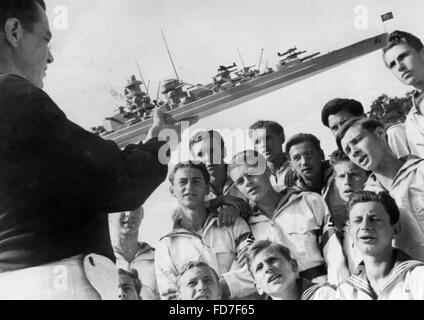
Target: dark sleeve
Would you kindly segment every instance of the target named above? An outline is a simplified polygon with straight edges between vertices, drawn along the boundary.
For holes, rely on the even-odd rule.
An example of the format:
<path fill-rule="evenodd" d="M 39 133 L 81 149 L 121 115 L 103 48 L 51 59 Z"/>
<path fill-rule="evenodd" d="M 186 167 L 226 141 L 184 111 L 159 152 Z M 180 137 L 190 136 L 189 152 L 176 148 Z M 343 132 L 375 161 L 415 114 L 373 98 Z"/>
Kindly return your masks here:
<path fill-rule="evenodd" d="M 159 163 L 158 152 L 166 144 L 154 138 L 144 144 L 131 145 L 121 151 L 115 142 L 105 140 L 98 136 L 83 129 L 67 119 L 65 115 L 43 91 L 35 89 L 20 95 L 2 96 L 0 100 L 0 114 L 2 123 L 0 127 L 1 143 L 1 151 L 22 170 L 24 174 L 33 178 L 39 187 L 44 189 L 53 198 L 52 194 L 79 210 L 107 213 L 134 209 L 142 204 L 163 181 L 167 173 L 167 166 Z"/>

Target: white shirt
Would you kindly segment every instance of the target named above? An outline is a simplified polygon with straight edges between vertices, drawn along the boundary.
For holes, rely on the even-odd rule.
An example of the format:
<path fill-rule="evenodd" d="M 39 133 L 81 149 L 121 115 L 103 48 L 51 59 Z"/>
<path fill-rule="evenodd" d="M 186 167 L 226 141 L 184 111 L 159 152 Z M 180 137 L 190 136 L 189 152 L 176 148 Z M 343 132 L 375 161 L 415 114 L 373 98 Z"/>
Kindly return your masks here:
<path fill-rule="evenodd" d="M 413 99 L 413 106 L 410 111 L 408 115 L 405 123 L 406 127 L 406 134 L 409 148 L 412 154 L 422 158 L 424 158 L 424 117 L 420 110 L 420 106 L 423 110 L 424 96 L 424 91 L 420 93 L 417 92 Z"/>
<path fill-rule="evenodd" d="M 383 288 L 378 295 L 370 285 L 366 272 L 365 265 L 361 265 L 355 274 L 350 277 L 345 283 L 341 284 L 338 288 L 336 299 L 345 300 L 424 300 L 424 263 L 420 261 L 412 260 L 406 255 L 400 251 L 397 251 L 397 255 L 394 267 L 391 271 Z"/>
<path fill-rule="evenodd" d="M 240 269 L 235 259 L 239 250 L 241 250 L 241 244 L 246 236 L 251 234 L 250 229 L 247 224 L 242 218 L 238 218 L 233 226 L 229 227 L 218 227 L 216 215 L 210 214 L 200 234 L 195 233 L 179 227 L 174 227 L 173 231 L 165 236 L 160 240 L 156 250 L 156 273 L 159 291 L 161 295 L 170 289 L 177 289 L 177 278 L 187 263 L 193 261 L 202 261 L 207 263 L 217 272 L 218 276 L 223 276 L 227 281 L 227 283 L 230 288 L 232 298 L 241 297 L 245 294 L 250 294 L 256 291 L 253 283 L 250 278 L 246 283 L 237 283 L 233 285 L 231 284 L 232 277 L 227 278 L 225 274 Z"/>
<path fill-rule="evenodd" d="M 374 175 L 377 179 L 396 201 L 400 211 L 400 221 L 401 229 L 399 237 L 394 242 L 395 246 L 403 251 L 415 259 L 424 260 L 424 160 L 413 156 L 408 156 L 406 161 L 400 169 L 393 180 L 388 182 L 377 174 Z M 365 190 L 369 190 L 368 185 Z"/>

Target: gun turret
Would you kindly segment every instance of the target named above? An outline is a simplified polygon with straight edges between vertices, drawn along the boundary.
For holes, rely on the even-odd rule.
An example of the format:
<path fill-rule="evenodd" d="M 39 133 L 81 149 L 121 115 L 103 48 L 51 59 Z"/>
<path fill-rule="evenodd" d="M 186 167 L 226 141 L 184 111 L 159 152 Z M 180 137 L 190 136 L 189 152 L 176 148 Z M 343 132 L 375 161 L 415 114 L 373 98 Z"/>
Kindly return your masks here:
<path fill-rule="evenodd" d="M 277 52 L 279 53 L 277 53 L 279 57 L 281 57 L 289 54 L 297 50 L 297 47 L 294 47 L 289 49 L 283 53 Z"/>
<path fill-rule="evenodd" d="M 229 66 L 225 66 L 221 65 L 218 69 L 218 72 L 223 72 L 230 71 L 230 69 L 237 67 L 236 63 L 234 62 L 233 64 Z"/>
<path fill-rule="evenodd" d="M 287 58 L 297 58 L 297 56 L 307 52 L 308 51 L 299 51 L 295 52 L 288 56 Z"/>
<path fill-rule="evenodd" d="M 306 60 L 310 59 L 318 55 L 320 55 L 320 52 L 319 52 L 306 56 L 302 58 L 299 59 L 302 61 L 302 62 Z"/>

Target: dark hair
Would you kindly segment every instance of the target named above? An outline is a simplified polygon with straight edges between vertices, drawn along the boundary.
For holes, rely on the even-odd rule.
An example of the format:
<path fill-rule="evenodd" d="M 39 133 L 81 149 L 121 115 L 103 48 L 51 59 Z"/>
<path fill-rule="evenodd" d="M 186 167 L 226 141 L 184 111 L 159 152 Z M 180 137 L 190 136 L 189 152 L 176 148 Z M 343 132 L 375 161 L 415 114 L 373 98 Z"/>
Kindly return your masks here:
<path fill-rule="evenodd" d="M 342 150 L 339 149 L 335 151 L 330 155 L 330 164 L 333 166 L 342 162 L 349 161 L 349 162 L 351 161 L 349 158 Z"/>
<path fill-rule="evenodd" d="M 362 118 L 354 118 L 347 121 L 342 127 L 338 133 L 336 137 L 337 145 L 339 149 L 343 151 L 343 149 L 341 145 L 341 141 L 345 135 L 348 129 L 357 124 L 361 126 L 361 128 L 366 130 L 370 132 L 374 132 L 376 129 L 380 127 L 384 129 L 384 126 L 380 121 L 364 117 L 360 117 Z"/>
<path fill-rule="evenodd" d="M 321 117 L 322 122 L 324 126 L 329 127 L 328 119 L 330 115 L 338 114 L 340 111 L 347 111 L 355 117 L 361 117 L 364 113 L 364 109 L 361 103 L 356 100 L 340 98 L 336 98 L 326 103 L 326 104 L 322 110 Z"/>
<path fill-rule="evenodd" d="M 39 21 L 37 6 L 40 5 L 45 12 L 46 6 L 44 0 L 0 0 L 0 23 L 1 27 L 0 32 L 3 32 L 3 28 L 6 22 L 10 18 L 15 18 L 19 20 L 27 31 L 32 31 L 34 23 Z"/>
<path fill-rule="evenodd" d="M 196 268 L 206 268 L 210 269 L 212 273 L 218 284 L 219 286 L 219 277 L 216 271 L 208 264 L 202 261 L 191 261 L 189 262 L 183 266 L 182 271 L 178 274 L 177 279 L 177 283 L 178 283 L 180 279 L 185 273 L 191 269 Z"/>
<path fill-rule="evenodd" d="M 407 32 L 396 30 L 389 34 L 388 41 L 387 45 L 383 48 L 383 58 L 385 54 L 385 53 L 393 47 L 402 43 L 405 43 L 414 48 L 418 53 L 424 46 L 421 40 L 412 34 Z"/>
<path fill-rule="evenodd" d="M 285 136 L 283 127 L 278 123 L 274 121 L 269 121 L 259 120 L 252 124 L 249 128 L 249 137 L 252 138 L 252 134 L 254 130 L 263 129 L 271 131 L 282 138 L 284 144 L 285 138 Z"/>
<path fill-rule="evenodd" d="M 176 172 L 180 169 L 185 168 L 191 168 L 198 169 L 202 174 L 205 180 L 206 184 L 209 184 L 210 180 L 210 176 L 207 170 L 205 165 L 202 163 L 197 163 L 190 161 L 186 161 L 188 162 L 183 162 L 179 163 L 174 167 L 169 176 L 169 180 L 173 186 Z"/>
<path fill-rule="evenodd" d="M 347 205 L 347 208 L 349 213 L 354 205 L 358 203 L 371 202 L 376 202 L 381 203 L 384 207 L 386 212 L 389 216 L 391 225 L 393 225 L 399 221 L 400 212 L 398 207 L 394 199 L 386 191 L 377 193 L 369 191 L 360 191 L 353 193 Z"/>
<path fill-rule="evenodd" d="M 312 143 L 312 144 L 317 151 L 322 152 L 321 146 L 320 145 L 320 141 L 318 138 L 311 134 L 301 133 L 295 135 L 288 140 L 286 144 L 286 154 L 290 153 L 291 146 L 292 148 L 293 146 L 304 142 L 308 142 Z"/>
<path fill-rule="evenodd" d="M 198 132 L 190 138 L 189 145 L 190 150 L 191 150 L 193 145 L 204 140 L 211 141 L 215 138 L 219 138 L 221 143 L 221 149 L 225 149 L 225 143 L 221 135 L 218 131 L 214 130 L 209 130 L 207 131 L 200 131 Z"/>
<path fill-rule="evenodd" d="M 142 286 L 142 284 L 139 278 L 138 271 L 135 269 L 131 269 L 127 271 L 123 269 L 119 268 L 118 270 L 118 274 L 121 275 L 126 275 L 132 278 L 133 279 L 135 288 L 138 295 L 139 297 L 141 292 Z"/>
<path fill-rule="evenodd" d="M 286 247 L 281 244 L 267 240 L 261 240 L 253 243 L 253 244 L 249 249 L 247 257 L 247 262 L 248 268 L 252 275 L 255 273 L 251 271 L 252 264 L 254 259 L 259 253 L 268 248 L 274 248 L 289 262 L 293 264 L 294 268 L 298 268 L 297 262 L 291 255 L 290 250 Z"/>

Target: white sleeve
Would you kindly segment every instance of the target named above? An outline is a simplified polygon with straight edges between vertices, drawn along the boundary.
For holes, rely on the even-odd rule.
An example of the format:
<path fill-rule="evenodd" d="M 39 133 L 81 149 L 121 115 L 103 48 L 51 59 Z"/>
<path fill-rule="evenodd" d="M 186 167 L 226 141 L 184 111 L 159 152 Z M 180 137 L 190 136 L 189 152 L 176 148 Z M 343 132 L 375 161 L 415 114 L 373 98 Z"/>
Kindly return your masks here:
<path fill-rule="evenodd" d="M 231 296 L 231 299 L 237 299 L 245 297 L 250 295 L 256 292 L 256 288 L 254 282 L 254 280 L 246 264 L 239 269 L 235 270 L 231 270 L 228 272 L 223 274 L 222 276 L 226 282 L 229 288 Z"/>
<path fill-rule="evenodd" d="M 419 267 L 415 267 L 411 272 L 410 270 L 409 276 L 407 280 L 407 284 L 409 288 L 409 293 L 411 297 L 411 300 L 424 300 L 424 266 L 417 266 Z"/>
<path fill-rule="evenodd" d="M 325 202 L 321 196 L 313 194 L 309 194 L 309 196 L 305 198 L 313 213 L 317 223 L 322 229 L 322 233 L 320 245 L 327 267 L 327 273 L 328 283 L 336 285 L 345 280 L 349 275 L 346 259 L 344 255 L 342 246 L 336 234 L 334 226 L 331 222 L 331 214 Z"/>
<path fill-rule="evenodd" d="M 365 184 L 364 190 L 378 193 L 380 192 L 387 191 L 377 180 L 375 175 L 372 173 L 371 173 Z"/>
<path fill-rule="evenodd" d="M 254 281 L 247 267 L 247 264 L 241 267 L 237 263 L 235 258 L 232 266 L 230 270 L 222 275 L 226 282 L 230 290 L 231 296 L 232 299 L 245 297 L 251 294 L 256 292 Z M 233 230 L 237 255 L 238 255 L 243 248 L 247 245 L 249 245 L 247 239 L 251 232 L 250 228 L 244 219 L 238 218 L 233 226 Z"/>
<path fill-rule="evenodd" d="M 399 158 L 405 157 L 411 153 L 409 149 L 406 135 L 405 124 L 397 124 L 390 127 L 386 131 L 388 144 L 392 152 Z"/>
<path fill-rule="evenodd" d="M 177 277 L 177 273 L 169 251 L 167 239 L 162 239 L 159 243 L 155 251 L 155 270 L 158 289 L 161 299 L 165 299 L 165 293 L 169 290 L 173 290 L 177 291 L 177 286 L 176 281 Z"/>

